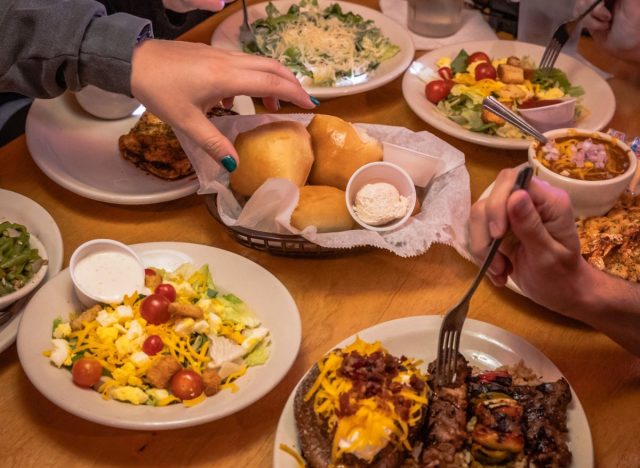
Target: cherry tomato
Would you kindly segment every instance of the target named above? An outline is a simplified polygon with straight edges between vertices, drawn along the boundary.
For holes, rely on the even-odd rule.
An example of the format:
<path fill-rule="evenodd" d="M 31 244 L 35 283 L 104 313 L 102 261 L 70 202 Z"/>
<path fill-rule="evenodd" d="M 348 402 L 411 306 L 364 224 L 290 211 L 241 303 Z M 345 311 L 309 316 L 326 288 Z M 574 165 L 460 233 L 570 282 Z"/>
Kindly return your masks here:
<path fill-rule="evenodd" d="M 174 287 L 170 284 L 166 284 L 164 283 L 157 286 L 154 292 L 167 298 L 170 302 L 174 302 L 176 298 L 176 291 Z"/>
<path fill-rule="evenodd" d="M 167 322 L 171 318 L 168 309 L 170 302 L 165 296 L 158 294 L 151 294 L 142 301 L 140 308 L 140 312 L 143 318 L 148 322 L 155 325 Z"/>
<path fill-rule="evenodd" d="M 164 344 L 160 336 L 156 335 L 149 335 L 145 340 L 142 345 L 142 349 L 147 355 L 152 356 L 156 354 L 162 350 L 164 346 Z"/>
<path fill-rule="evenodd" d="M 495 80 L 497 75 L 494 67 L 489 63 L 480 63 L 475 69 L 475 80 L 478 81 L 484 79 L 491 79 Z"/>
<path fill-rule="evenodd" d="M 99 361 L 93 358 L 80 358 L 73 364 L 72 371 L 72 379 L 75 384 L 81 387 L 90 387 L 98 383 L 102 374 L 102 366 Z"/>
<path fill-rule="evenodd" d="M 469 56 L 467 60 L 467 65 L 468 65 L 476 61 L 486 62 L 490 63 L 491 61 L 489 57 L 486 53 L 482 52 L 475 52 L 470 55 Z"/>
<path fill-rule="evenodd" d="M 171 382 L 171 390 L 174 395 L 183 400 L 189 400 L 198 397 L 204 390 L 204 383 L 202 377 L 194 371 L 189 369 L 182 369 L 173 376 Z"/>
<path fill-rule="evenodd" d="M 145 276 L 155 276 L 156 274 L 156 273 L 153 269 L 149 268 L 145 268 L 144 272 L 145 274 Z"/>
<path fill-rule="evenodd" d="M 453 73 L 451 68 L 449 67 L 442 67 L 438 69 L 438 75 L 442 78 L 446 80 L 449 80 L 453 78 Z"/>
<path fill-rule="evenodd" d="M 435 80 L 428 83 L 425 88 L 425 93 L 428 100 L 433 103 L 436 104 L 447 97 L 453 85 L 453 82 L 449 80 Z"/>

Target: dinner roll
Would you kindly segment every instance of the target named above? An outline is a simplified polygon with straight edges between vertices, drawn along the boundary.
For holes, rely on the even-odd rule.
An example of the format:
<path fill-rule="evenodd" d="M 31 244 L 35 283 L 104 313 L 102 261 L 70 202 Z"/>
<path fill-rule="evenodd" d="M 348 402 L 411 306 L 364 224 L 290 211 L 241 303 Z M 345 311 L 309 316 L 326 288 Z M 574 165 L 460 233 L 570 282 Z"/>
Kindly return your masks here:
<path fill-rule="evenodd" d="M 286 178 L 298 186 L 304 185 L 309 174 L 314 159 L 311 144 L 310 136 L 303 124 L 292 121 L 278 121 L 265 124 L 237 135 L 234 145 L 239 157 L 239 167 L 230 174 L 230 183 L 232 190 L 242 195 L 251 196 L 268 178 Z"/>
<path fill-rule="evenodd" d="M 349 179 L 356 170 L 365 164 L 382 160 L 383 156 L 382 146 L 378 140 L 370 137 L 364 132 L 359 133 L 351 124 L 337 117 L 318 114 L 313 119 L 307 128 L 311 136 L 315 160 L 308 182 L 313 185 L 329 185 L 345 190 Z"/>
<path fill-rule="evenodd" d="M 346 204 L 344 191 L 331 186 L 316 186 L 308 185 L 300 188 L 300 195 L 298 204 L 291 216 L 291 225 L 301 230 L 311 225 L 316 226 L 319 232 L 334 232 L 348 230 L 354 228 L 354 221 L 348 211 Z"/>

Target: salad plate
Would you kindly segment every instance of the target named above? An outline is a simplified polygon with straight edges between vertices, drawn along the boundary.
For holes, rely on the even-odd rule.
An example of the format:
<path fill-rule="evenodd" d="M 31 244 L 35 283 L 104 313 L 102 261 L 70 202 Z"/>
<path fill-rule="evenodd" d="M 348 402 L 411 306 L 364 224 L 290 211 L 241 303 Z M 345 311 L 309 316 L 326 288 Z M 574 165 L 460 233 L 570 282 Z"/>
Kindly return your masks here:
<path fill-rule="evenodd" d="M 141 205 L 174 200 L 195 193 L 199 186 L 195 174 L 179 180 L 169 181 L 155 177 L 138 168 L 121 156 L 118 147 L 118 139 L 135 125 L 144 109 L 141 105 L 130 117 L 117 120 L 102 120 L 92 116 L 81 108 L 70 92 L 57 98 L 34 101 L 27 116 L 25 133 L 30 154 L 40 169 L 51 179 L 68 190 L 84 197 L 108 203 L 132 205 Z M 233 110 L 241 114 L 256 114 L 252 100 L 245 96 L 237 96 Z"/>
<path fill-rule="evenodd" d="M 381 33 L 389 39 L 391 43 L 399 47 L 399 52 L 391 58 L 382 62 L 370 77 L 355 77 L 349 82 L 339 86 L 317 86 L 302 84 L 306 91 L 311 95 L 319 99 L 325 99 L 361 93 L 383 86 L 402 74 L 409 65 L 414 55 L 414 46 L 410 35 L 406 28 L 377 11 L 351 2 L 319 0 L 321 9 L 333 4 L 338 4 L 344 13 L 352 12 L 361 16 L 366 20 L 372 20 Z M 242 47 L 239 37 L 239 29 L 242 22 L 242 11 L 238 11 L 226 18 L 215 30 L 211 40 L 213 46 L 229 50 L 241 51 Z M 266 10 L 267 2 L 247 6 L 248 14 L 250 23 L 267 16 Z M 285 13 L 290 6 L 300 2 L 291 0 L 278 0 L 271 2 L 281 13 Z"/>
<path fill-rule="evenodd" d="M 74 415 L 93 422 L 114 427 L 139 430 L 165 430 L 192 426 L 216 420 L 232 414 L 248 406 L 266 394 L 285 376 L 297 355 L 301 337 L 300 317 L 295 302 L 283 284 L 267 270 L 239 255 L 209 246 L 174 242 L 157 242 L 132 245 L 132 249 L 139 254 L 146 266 L 161 266 L 174 268 L 184 260 L 192 260 L 196 266 L 208 264 L 216 286 L 225 291 L 231 291 L 244 301 L 271 333 L 270 358 L 265 364 L 251 368 L 235 382 L 238 391 L 223 390 L 193 407 L 177 404 L 160 407 L 145 405 L 134 405 L 113 400 L 104 400 L 99 392 L 74 385 L 70 371 L 55 367 L 42 352 L 51 348 L 52 323 L 55 318 L 67 318 L 70 312 L 80 310 L 68 269 L 64 270 L 38 291 L 26 308 L 19 328 L 17 342 L 19 358 L 27 376 L 38 390 L 53 403 Z"/>
<path fill-rule="evenodd" d="M 426 99 L 425 86 L 428 81 L 437 78 L 438 60 L 444 57 L 452 59 L 463 49 L 469 53 L 484 52 L 493 60 L 514 56 L 519 58 L 528 57 L 537 63 L 544 52 L 544 47 L 523 42 L 502 40 L 493 40 L 464 43 L 446 46 L 429 52 L 414 61 L 404 75 L 402 85 L 403 96 L 410 107 L 422 120 L 447 134 L 466 141 L 489 147 L 518 150 L 526 149 L 530 143 L 528 139 L 506 138 L 468 130 L 447 117 L 431 102 Z M 584 92 L 581 98 L 581 104 L 586 110 L 586 115 L 575 124 L 579 128 L 595 131 L 603 129 L 611 119 L 615 111 L 615 97 L 608 83 L 588 66 L 569 56 L 561 53 L 558 58 L 555 66 L 566 74 L 572 86 L 580 86 Z"/>
<path fill-rule="evenodd" d="M 43 284 L 55 276 L 61 270 L 63 259 L 63 243 L 60 231 L 56 223 L 49 213 L 39 204 L 27 197 L 11 191 L 0 189 L 0 222 L 9 221 L 18 223 L 27 227 L 28 231 L 37 237 L 44 246 L 48 256 L 48 269 L 44 279 Z M 26 304 L 33 293 L 12 304 L 9 309 L 14 316 L 0 326 L 0 353 L 10 346 L 15 340 L 18 331 L 18 327 L 22 313 Z"/>
<path fill-rule="evenodd" d="M 546 381 L 556 380 L 563 376 L 560 370 L 540 351 L 523 339 L 503 329 L 487 323 L 467 318 L 461 335 L 460 350 L 472 366 L 484 369 L 493 369 L 503 365 L 516 364 L 522 359 L 526 365 Z M 367 342 L 379 341 L 393 355 L 398 356 L 402 355 L 422 361 L 425 372 L 427 364 L 436 358 L 438 337 L 442 316 L 413 316 L 385 322 L 366 329 L 346 339 L 330 349 L 341 348 L 353 342 L 356 336 Z M 592 438 L 586 415 L 578 398 L 572 388 L 572 399 L 567 412 L 568 442 L 573 455 L 572 468 L 589 468 L 594 466 Z M 299 466 L 297 460 L 280 447 L 286 447 L 300 453 L 300 446 L 298 440 L 293 410 L 293 403 L 297 387 L 292 392 L 281 414 L 277 428 L 274 445 L 273 467 L 278 468 L 295 468 Z M 433 346 L 424 346 L 430 342 Z"/>

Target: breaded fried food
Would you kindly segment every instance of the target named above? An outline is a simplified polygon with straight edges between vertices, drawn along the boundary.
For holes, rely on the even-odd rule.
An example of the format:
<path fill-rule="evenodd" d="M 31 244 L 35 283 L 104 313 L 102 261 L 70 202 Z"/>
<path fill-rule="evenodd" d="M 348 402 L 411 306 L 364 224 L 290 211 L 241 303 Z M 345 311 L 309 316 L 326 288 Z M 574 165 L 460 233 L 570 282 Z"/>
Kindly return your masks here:
<path fill-rule="evenodd" d="M 147 111 L 142 114 L 140 119 L 127 135 L 122 135 L 119 139 L 119 150 L 123 157 L 142 169 L 158 177 L 168 180 L 175 180 L 191 174 L 195 171 L 170 126 L 151 113 Z"/>
<path fill-rule="evenodd" d="M 581 249 L 581 253 L 588 262 L 597 268 L 630 281 L 640 282 L 640 198 L 625 193 L 612 209 L 605 216 L 593 217 L 577 221 L 577 226 Z"/>

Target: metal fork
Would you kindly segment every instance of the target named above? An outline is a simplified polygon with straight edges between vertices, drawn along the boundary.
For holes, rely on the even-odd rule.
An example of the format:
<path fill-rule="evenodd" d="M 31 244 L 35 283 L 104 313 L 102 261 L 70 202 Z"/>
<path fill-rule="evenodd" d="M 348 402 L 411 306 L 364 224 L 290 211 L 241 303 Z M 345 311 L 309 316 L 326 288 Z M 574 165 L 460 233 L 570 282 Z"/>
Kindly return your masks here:
<path fill-rule="evenodd" d="M 507 121 L 524 132 L 530 135 L 545 145 L 548 140 L 545 136 L 518 115 L 498 101 L 497 99 L 492 96 L 488 96 L 483 101 L 483 107 Z"/>
<path fill-rule="evenodd" d="M 250 24 L 248 19 L 248 15 L 246 3 L 246 0 L 242 0 L 243 21 L 240 27 L 240 31 L 239 38 L 242 45 L 251 50 L 254 50 L 257 46 L 256 37 Z"/>
<path fill-rule="evenodd" d="M 455 376 L 461 332 L 468 311 L 470 300 L 481 281 L 499 248 L 502 238 L 495 238 L 492 242 L 488 253 L 471 285 L 463 297 L 445 316 L 440 329 L 438 345 L 438 352 L 436 362 L 436 382 L 439 386 L 451 384 Z M 518 174 L 513 190 L 526 189 L 533 173 L 532 168 L 528 166 L 521 170 Z"/>
<path fill-rule="evenodd" d="M 539 69 L 547 70 L 552 68 L 562 48 L 568 40 L 580 21 L 594 9 L 594 8 L 604 0 L 596 0 L 589 8 L 576 18 L 562 24 L 557 28 L 545 50 L 539 65 Z"/>

